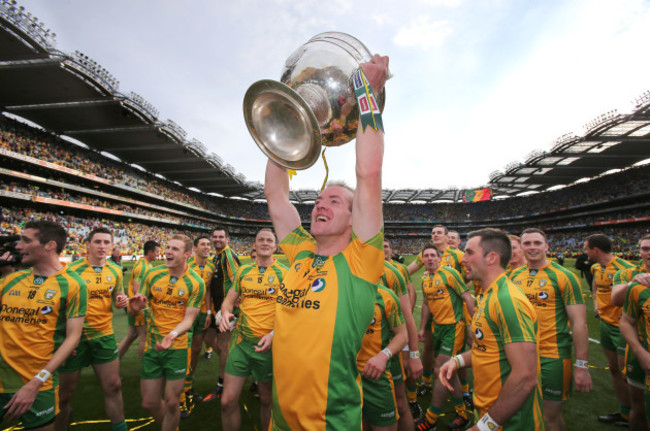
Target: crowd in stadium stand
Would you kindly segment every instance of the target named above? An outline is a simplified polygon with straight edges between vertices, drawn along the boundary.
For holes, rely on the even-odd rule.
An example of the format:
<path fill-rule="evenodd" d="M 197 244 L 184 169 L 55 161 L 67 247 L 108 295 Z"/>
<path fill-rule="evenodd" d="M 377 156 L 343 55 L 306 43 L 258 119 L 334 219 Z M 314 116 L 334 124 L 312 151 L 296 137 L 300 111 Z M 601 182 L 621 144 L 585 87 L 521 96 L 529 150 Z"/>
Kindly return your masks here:
<path fill-rule="evenodd" d="M 155 205 L 165 207 L 173 203 L 182 203 L 209 211 L 214 216 L 196 211 L 189 207 L 179 210 L 193 216 L 185 217 L 172 211 L 167 212 L 148 204 L 131 204 L 126 198 L 121 202 L 67 189 L 45 185 L 25 184 L 14 178 L 0 178 L 0 189 L 124 211 L 136 215 L 152 217 L 165 221 L 164 225 L 147 224 L 86 216 L 59 216 L 52 212 L 44 213 L 31 209 L 18 210 L 11 213 L 4 209 L 2 223 L 4 232 L 14 229 L 23 220 L 44 215 L 64 223 L 71 231 L 72 239 L 67 254 L 74 254 L 84 235 L 92 227 L 102 224 L 114 229 L 126 255 L 138 253 L 144 240 L 165 238 L 171 231 L 183 231 L 194 235 L 201 230 L 187 231 L 187 224 L 209 226 L 216 224 L 216 216 L 230 219 L 269 220 L 266 204 L 213 197 L 193 192 L 92 151 L 60 139 L 53 135 L 27 126 L 4 117 L 0 117 L 0 148 L 97 176 L 139 191 L 151 193 L 164 198 L 167 203 L 158 200 Z M 384 217 L 387 222 L 386 235 L 395 242 L 394 248 L 404 254 L 416 253 L 428 238 L 427 232 L 432 223 L 460 224 L 490 223 L 503 222 L 519 230 L 525 226 L 521 222 L 530 220 L 530 224 L 552 230 L 548 233 L 552 250 L 570 255 L 581 252 L 583 238 L 588 234 L 582 228 L 598 222 L 648 216 L 650 180 L 646 166 L 632 169 L 552 192 L 508 199 L 474 203 L 388 204 L 384 206 Z M 623 255 L 635 253 L 635 240 L 649 228 L 647 223 L 604 228 L 599 231 L 616 236 L 616 253 Z M 234 228 L 233 245 L 238 253 L 248 253 L 254 228 L 242 221 L 240 229 Z M 586 215 L 577 215 L 576 212 L 588 213 L 593 205 L 633 196 L 636 208 L 614 207 Z M 311 204 L 296 205 L 303 220 L 309 219 Z M 52 171 L 48 178 L 71 184 L 71 179 L 61 177 Z M 461 229 L 461 234 L 466 234 L 471 228 Z M 398 221 L 406 224 L 389 224 Z M 111 194 L 120 194 L 112 189 Z"/>

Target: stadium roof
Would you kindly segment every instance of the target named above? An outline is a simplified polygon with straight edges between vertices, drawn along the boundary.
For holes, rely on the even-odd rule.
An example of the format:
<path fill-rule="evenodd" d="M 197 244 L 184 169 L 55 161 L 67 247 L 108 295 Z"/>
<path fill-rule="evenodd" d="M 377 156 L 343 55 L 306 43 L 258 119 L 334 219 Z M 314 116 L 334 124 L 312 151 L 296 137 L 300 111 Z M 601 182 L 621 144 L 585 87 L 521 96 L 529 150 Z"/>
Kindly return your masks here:
<path fill-rule="evenodd" d="M 55 49 L 53 34 L 15 2 L 2 0 L 0 4 L 0 109 L 32 122 L 51 132 L 78 140 L 94 150 L 107 152 L 130 164 L 135 164 L 189 188 L 193 187 L 207 193 L 217 193 L 227 197 L 243 195 L 257 186 L 246 182 L 243 174 L 238 174 L 216 154 L 208 153 L 202 143 L 194 139 L 188 139 L 185 131 L 171 120 L 160 121 L 156 108 L 135 93 L 124 94 L 119 92 L 119 82 L 109 72 L 87 56 L 79 52 L 68 54 Z"/>
<path fill-rule="evenodd" d="M 98 151 L 108 152 L 125 162 L 143 167 L 148 171 L 200 191 L 251 200 L 264 200 L 264 195 L 260 185 L 248 182 L 216 154 L 208 153 L 205 146 L 195 139 L 187 139 L 187 133 L 172 120 L 160 121 L 157 109 L 136 93 L 119 93 L 119 82 L 109 72 L 87 56 L 79 52 L 69 54 L 56 50 L 54 43 L 55 35 L 12 0 L 0 0 L 0 109 L 33 122 L 56 134 L 73 138 Z M 533 151 L 523 163 L 513 161 L 501 171 L 491 173 L 488 184 L 496 196 L 512 196 L 524 192 L 535 192 L 571 184 L 583 178 L 592 178 L 614 169 L 626 168 L 650 157 L 650 91 L 636 99 L 634 112 L 630 114 L 606 113 L 586 125 L 584 137 L 568 134 L 554 141 L 549 151 Z M 388 203 L 459 201 L 463 196 L 463 190 L 451 189 L 383 190 L 383 200 Z M 312 190 L 291 191 L 291 199 L 296 202 L 312 202 L 319 192 Z"/>

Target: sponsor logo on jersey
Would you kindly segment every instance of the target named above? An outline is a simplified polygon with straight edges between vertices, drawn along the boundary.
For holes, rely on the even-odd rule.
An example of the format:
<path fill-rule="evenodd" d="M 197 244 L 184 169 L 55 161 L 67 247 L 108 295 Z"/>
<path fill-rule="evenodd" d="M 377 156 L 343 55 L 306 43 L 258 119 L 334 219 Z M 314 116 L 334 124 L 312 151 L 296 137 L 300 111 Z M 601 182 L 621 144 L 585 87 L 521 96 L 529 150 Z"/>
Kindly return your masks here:
<path fill-rule="evenodd" d="M 50 314 L 53 310 L 54 309 L 50 306 L 45 306 L 41 308 L 40 312 L 44 315 Z"/>
<path fill-rule="evenodd" d="M 324 289 L 326 284 L 325 279 L 321 278 L 317 278 L 312 284 L 311 288 L 313 292 L 320 292 Z"/>
<path fill-rule="evenodd" d="M 114 290 L 115 286 L 111 286 L 113 285 L 109 286 L 108 290 L 110 291 L 108 292 L 112 292 Z"/>
<path fill-rule="evenodd" d="M 538 295 L 539 298 L 543 300 L 545 300 L 549 298 L 549 295 L 545 292 L 540 292 Z"/>
<path fill-rule="evenodd" d="M 483 333 L 480 329 L 481 328 L 476 328 L 475 333 L 476 338 L 480 340 L 482 340 L 484 338 L 484 334 Z"/>
<path fill-rule="evenodd" d="M 443 294 L 443 289 L 438 289 L 437 293 L 439 294 Z"/>
<path fill-rule="evenodd" d="M 185 304 L 185 302 L 183 301 L 179 301 L 178 300 L 177 305 L 181 306 Z"/>
<path fill-rule="evenodd" d="M 276 292 L 275 288 L 271 287 L 269 287 L 268 290 L 268 294 L 274 294 Z"/>
<path fill-rule="evenodd" d="M 9 296 L 19 296 L 21 295 L 21 291 L 17 290 L 12 290 L 11 292 L 10 290 Z"/>
<path fill-rule="evenodd" d="M 245 276 L 244 281 L 251 282 L 253 281 L 253 278 L 249 276 L 250 277 L 246 277 Z"/>

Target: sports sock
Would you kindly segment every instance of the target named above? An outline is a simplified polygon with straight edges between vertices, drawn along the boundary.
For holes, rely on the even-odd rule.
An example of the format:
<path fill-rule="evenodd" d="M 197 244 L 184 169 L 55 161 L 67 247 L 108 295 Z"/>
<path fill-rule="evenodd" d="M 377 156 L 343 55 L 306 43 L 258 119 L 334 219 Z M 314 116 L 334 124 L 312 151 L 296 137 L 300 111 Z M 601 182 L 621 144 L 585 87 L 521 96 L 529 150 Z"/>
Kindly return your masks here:
<path fill-rule="evenodd" d="M 432 370 L 428 370 L 423 372 L 422 379 L 424 385 L 427 386 L 431 387 L 432 383 Z"/>
<path fill-rule="evenodd" d="M 407 386 L 406 388 L 407 398 L 409 402 L 417 401 L 417 386 Z"/>
<path fill-rule="evenodd" d="M 624 419 L 629 420 L 630 408 L 631 410 L 630 406 L 626 406 L 620 405 L 619 407 L 619 411 L 621 415 Z"/>
<path fill-rule="evenodd" d="M 452 398 L 455 410 L 457 415 L 462 417 L 466 419 L 468 418 L 466 407 L 465 405 L 462 397 L 458 398 Z"/>
<path fill-rule="evenodd" d="M 436 423 L 437 420 L 441 413 L 441 409 L 436 407 L 432 405 L 430 405 L 427 410 L 425 418 L 428 423 L 432 425 Z"/>
<path fill-rule="evenodd" d="M 112 431 L 127 431 L 128 429 L 127 425 L 125 420 L 123 420 L 117 423 L 113 424 L 112 425 Z"/>

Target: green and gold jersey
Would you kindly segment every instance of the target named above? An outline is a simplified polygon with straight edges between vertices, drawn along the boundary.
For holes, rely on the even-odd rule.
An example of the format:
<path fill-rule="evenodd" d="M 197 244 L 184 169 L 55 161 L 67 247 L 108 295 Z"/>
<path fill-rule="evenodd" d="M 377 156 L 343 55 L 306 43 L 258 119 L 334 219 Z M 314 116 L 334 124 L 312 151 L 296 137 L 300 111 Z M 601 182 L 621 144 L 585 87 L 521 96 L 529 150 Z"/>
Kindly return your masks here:
<path fill-rule="evenodd" d="M 642 260 L 636 267 L 630 268 L 625 268 L 620 270 L 616 272 L 613 279 L 612 286 L 631 282 L 636 275 L 650 272 L 646 268 L 644 263 Z"/>
<path fill-rule="evenodd" d="M 215 265 L 213 260 L 207 259 L 205 265 L 201 266 L 198 263 L 195 256 L 193 256 L 188 259 L 188 264 L 189 268 L 196 272 L 201 278 L 204 282 L 204 286 L 206 293 L 210 287 L 210 283 L 213 275 L 215 271 Z M 204 299 L 201 306 L 200 311 L 202 313 L 207 313 L 207 303 L 204 294 Z"/>
<path fill-rule="evenodd" d="M 384 261 L 384 271 L 382 276 L 379 282 L 379 284 L 390 289 L 399 297 L 407 294 L 406 283 L 399 270 L 397 267 L 387 261 Z"/>
<path fill-rule="evenodd" d="M 590 268 L 593 276 L 593 282 L 596 289 L 596 301 L 600 317 L 602 321 L 611 325 L 618 327 L 620 318 L 622 311 L 622 307 L 615 306 L 611 300 L 611 292 L 613 284 L 613 278 L 617 271 L 627 268 L 633 268 L 634 265 L 618 257 L 614 257 L 604 268 L 597 263 Z"/>
<path fill-rule="evenodd" d="M 282 241 L 281 246 L 290 263 L 284 283 L 280 285 L 277 301 L 275 332 L 273 343 L 273 375 L 274 383 L 271 430 L 346 430 L 361 429 L 361 384 L 356 362 L 364 334 L 372 319 L 377 285 L 383 272 L 383 231 L 364 243 L 354 236 L 345 250 L 331 257 L 315 255 L 315 239 L 305 230 L 299 226 Z"/>
<path fill-rule="evenodd" d="M 466 276 L 465 267 L 462 261 L 464 254 L 463 252 L 457 249 L 452 249 L 448 246 L 441 255 L 441 265 L 446 267 L 455 269 L 461 276 L 466 281 Z M 420 252 L 417 256 L 415 260 L 419 266 L 423 266 L 422 253 Z"/>
<path fill-rule="evenodd" d="M 623 307 L 623 312 L 636 321 L 636 327 L 639 340 L 642 346 L 647 350 L 650 345 L 650 288 L 635 282 L 633 282 L 627 290 Z"/>
<path fill-rule="evenodd" d="M 114 334 L 112 323 L 113 314 L 111 308 L 114 295 L 123 291 L 122 283 L 123 275 L 121 267 L 107 258 L 105 266 L 94 266 L 90 264 L 86 257 L 69 264 L 69 269 L 77 273 L 85 282 L 87 286 L 88 305 L 84 325 L 83 336 L 85 339 L 92 340 L 107 336 Z"/>
<path fill-rule="evenodd" d="M 0 279 L 0 393 L 15 393 L 45 367 L 66 336 L 66 319 L 85 316 L 87 306 L 87 294 L 85 281 L 77 274 L 65 267 L 58 272 L 48 277 L 35 275 L 32 269 L 15 272 Z M 54 378 L 48 380 L 41 386 L 40 391 L 51 389 L 59 381 L 55 373 Z"/>
<path fill-rule="evenodd" d="M 131 297 L 137 292 L 134 288 L 134 282 L 141 282 L 144 275 L 153 265 L 150 263 L 143 257 L 136 262 L 133 267 L 129 279 L 127 296 Z"/>
<path fill-rule="evenodd" d="M 541 357 L 546 358 L 571 358 L 572 340 L 569 317 L 565 306 L 584 304 L 580 282 L 572 272 L 555 262 L 549 261 L 545 266 L 538 270 L 532 269 L 525 265 L 516 269 L 510 277 L 513 283 L 521 289 L 534 307 L 538 318 L 540 336 L 538 342 L 538 350 Z"/>
<path fill-rule="evenodd" d="M 392 329 L 401 326 L 405 322 L 399 302 L 398 298 L 393 291 L 380 285 L 377 291 L 373 317 L 370 325 L 367 329 L 362 342 L 362 347 L 357 357 L 357 364 L 359 372 L 362 372 L 368 360 L 376 355 L 389 344 L 393 336 Z M 391 368 L 387 365 L 387 369 Z"/>
<path fill-rule="evenodd" d="M 267 267 L 260 267 L 253 263 L 241 266 L 236 273 L 232 289 L 241 297 L 240 312 L 235 331 L 236 335 L 248 340 L 258 342 L 264 336 L 270 333 L 275 328 L 275 313 L 278 291 L 287 270 L 286 266 L 274 260 L 273 264 Z"/>
<path fill-rule="evenodd" d="M 232 280 L 240 265 L 239 259 L 235 252 L 227 245 L 225 248 L 217 252 L 213 259 L 214 271 L 212 279 L 208 287 L 210 288 L 213 310 L 215 313 L 219 311 L 225 297 L 232 286 Z"/>
<path fill-rule="evenodd" d="M 157 342 L 159 343 L 166 336 L 184 319 L 187 308 L 200 308 L 205 294 L 203 281 L 198 274 L 187 267 L 183 275 L 179 278 L 170 275 L 168 268 L 164 266 L 159 266 L 151 269 L 146 273 L 141 284 L 139 292 L 147 298 L 148 307 L 147 320 L 147 336 L 145 348 L 148 351 L 154 349 Z M 189 347 L 189 340 L 188 333 L 184 333 L 175 338 L 170 349 L 185 349 Z"/>
<path fill-rule="evenodd" d="M 392 259 L 388 261 L 388 262 L 392 264 L 399 270 L 405 281 L 407 285 L 412 282 L 410 274 L 407 266 L 399 262 Z"/>
<path fill-rule="evenodd" d="M 464 292 L 468 292 L 468 289 L 460 275 L 456 270 L 441 265 L 435 272 L 423 275 L 421 279 L 421 284 L 422 290 L 435 324 L 442 325 L 456 324 L 457 322 L 464 321 L 464 314 L 463 307 L 465 303 L 461 297 Z"/>
<path fill-rule="evenodd" d="M 480 411 L 479 417 L 486 412 L 496 401 L 511 371 L 505 351 L 505 344 L 523 342 L 537 343 L 538 335 L 538 323 L 534 308 L 521 290 L 517 287 L 504 274 L 499 277 L 479 296 L 477 309 L 473 317 L 471 328 L 474 335 L 471 360 L 474 379 L 474 404 Z M 543 429 L 542 398 L 539 384 L 521 408 L 507 423 L 501 425 L 506 429 L 534 430 Z M 541 369 L 538 355 L 537 360 L 537 370 Z"/>

